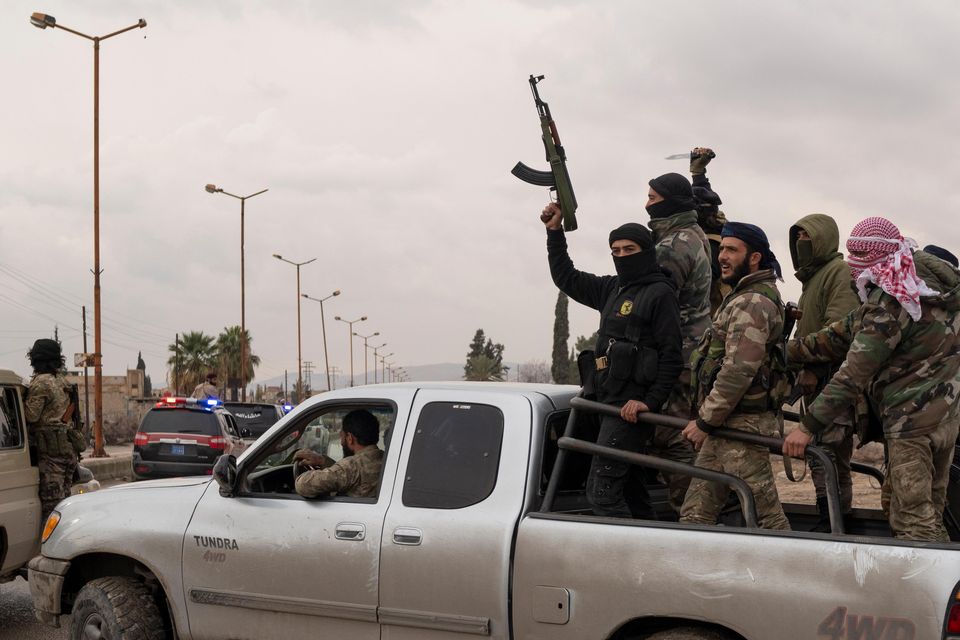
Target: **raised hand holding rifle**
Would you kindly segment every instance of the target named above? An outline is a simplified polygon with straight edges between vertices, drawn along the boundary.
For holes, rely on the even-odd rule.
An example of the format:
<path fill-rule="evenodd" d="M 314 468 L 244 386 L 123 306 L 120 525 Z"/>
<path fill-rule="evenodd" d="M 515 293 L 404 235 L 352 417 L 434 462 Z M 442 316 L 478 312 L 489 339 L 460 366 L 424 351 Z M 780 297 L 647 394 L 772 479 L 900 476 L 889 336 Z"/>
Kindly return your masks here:
<path fill-rule="evenodd" d="M 556 201 L 562 211 L 564 231 L 572 231 L 577 229 L 576 211 L 577 202 L 566 166 L 566 155 L 560 140 L 556 125 L 552 118 L 548 104 L 541 100 L 536 84 L 545 77 L 531 75 L 529 81 L 540 120 L 546 159 L 550 165 L 550 171 L 541 171 L 533 169 L 521 162 L 517 163 L 510 173 L 525 182 L 539 186 L 549 187 L 552 193 L 556 193 Z"/>

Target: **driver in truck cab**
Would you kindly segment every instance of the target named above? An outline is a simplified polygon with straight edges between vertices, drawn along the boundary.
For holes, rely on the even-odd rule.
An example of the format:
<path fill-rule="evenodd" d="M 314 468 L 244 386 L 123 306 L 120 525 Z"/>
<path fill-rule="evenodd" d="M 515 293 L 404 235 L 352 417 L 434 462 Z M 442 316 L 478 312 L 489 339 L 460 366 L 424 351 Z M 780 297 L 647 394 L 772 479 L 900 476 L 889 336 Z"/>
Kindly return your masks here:
<path fill-rule="evenodd" d="M 308 470 L 297 477 L 295 487 L 298 494 L 304 497 L 316 497 L 335 493 L 340 496 L 369 498 L 377 496 L 384 456 L 384 451 L 377 446 L 379 438 L 379 422 L 373 414 L 366 410 L 358 409 L 348 413 L 343 417 L 340 441 L 343 449 L 343 458 L 336 462 L 326 456 L 304 448 L 296 452 L 294 459 L 310 466 L 322 468 Z"/>

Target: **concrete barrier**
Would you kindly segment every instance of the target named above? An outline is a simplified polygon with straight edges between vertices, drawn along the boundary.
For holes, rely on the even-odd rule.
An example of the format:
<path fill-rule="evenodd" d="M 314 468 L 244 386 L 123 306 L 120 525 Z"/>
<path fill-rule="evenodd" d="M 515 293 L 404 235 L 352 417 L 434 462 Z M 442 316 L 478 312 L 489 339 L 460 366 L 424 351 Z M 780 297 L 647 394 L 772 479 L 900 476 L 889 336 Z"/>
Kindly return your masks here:
<path fill-rule="evenodd" d="M 89 457 L 91 453 L 89 449 L 85 452 L 80 464 L 90 469 L 96 479 L 100 481 L 111 480 L 121 478 L 132 478 L 132 445 L 127 446 L 109 446 L 105 448 L 109 457 L 97 458 Z"/>

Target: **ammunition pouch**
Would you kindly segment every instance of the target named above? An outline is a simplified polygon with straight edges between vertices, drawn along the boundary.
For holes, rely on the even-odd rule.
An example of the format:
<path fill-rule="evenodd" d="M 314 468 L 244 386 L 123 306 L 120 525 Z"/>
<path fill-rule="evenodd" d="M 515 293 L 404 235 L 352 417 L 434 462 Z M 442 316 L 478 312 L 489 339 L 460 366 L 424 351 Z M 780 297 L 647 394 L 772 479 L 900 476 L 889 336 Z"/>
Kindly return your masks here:
<path fill-rule="evenodd" d="M 31 436 L 34 441 L 38 455 L 44 455 L 52 457 L 72 457 L 76 455 L 74 448 L 68 435 L 68 430 L 66 426 L 44 426 L 35 428 L 31 431 Z"/>
<path fill-rule="evenodd" d="M 596 381 L 597 375 L 595 352 L 592 350 L 584 350 L 579 353 L 577 357 L 577 366 L 582 388 L 582 394 L 584 398 L 591 400 L 596 400 Z"/>
<path fill-rule="evenodd" d="M 83 452 L 87 447 L 86 439 L 81 431 L 70 427 L 67 431 L 67 436 L 74 453 L 79 454 Z"/>

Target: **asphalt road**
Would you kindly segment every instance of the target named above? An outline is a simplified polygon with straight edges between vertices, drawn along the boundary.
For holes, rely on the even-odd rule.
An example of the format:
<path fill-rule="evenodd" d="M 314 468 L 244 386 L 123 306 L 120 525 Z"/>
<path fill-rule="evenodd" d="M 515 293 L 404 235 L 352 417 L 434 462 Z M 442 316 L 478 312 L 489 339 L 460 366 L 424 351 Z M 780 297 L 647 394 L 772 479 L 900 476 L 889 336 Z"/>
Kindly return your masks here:
<path fill-rule="evenodd" d="M 65 640 L 68 636 L 65 628 L 69 626 L 69 618 L 62 618 L 62 625 L 60 629 L 54 629 L 38 622 L 33 615 L 29 586 L 23 578 L 18 578 L 11 582 L 0 584 L 0 640 Z M 104 488 L 126 482 L 123 480 L 110 480 L 103 483 Z"/>

